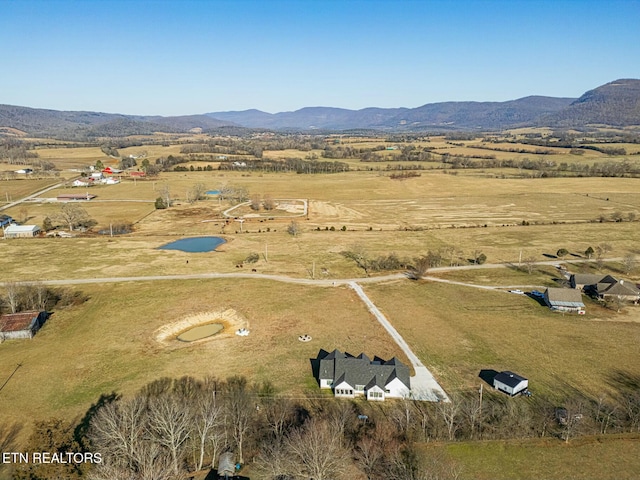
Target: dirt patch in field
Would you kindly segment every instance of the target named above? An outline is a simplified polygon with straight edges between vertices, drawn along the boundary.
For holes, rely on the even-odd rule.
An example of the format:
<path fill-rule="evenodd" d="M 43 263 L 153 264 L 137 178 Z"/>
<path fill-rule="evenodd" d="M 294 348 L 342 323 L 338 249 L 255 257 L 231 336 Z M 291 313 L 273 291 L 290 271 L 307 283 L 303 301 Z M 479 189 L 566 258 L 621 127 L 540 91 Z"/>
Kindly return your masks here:
<path fill-rule="evenodd" d="M 165 346 L 177 347 L 195 344 L 222 338 L 229 338 L 233 336 L 236 330 L 243 328 L 248 329 L 249 323 L 245 318 L 232 309 L 204 312 L 191 315 L 171 323 L 163 325 L 154 332 L 154 339 L 159 343 Z M 209 325 L 210 324 L 218 324 L 222 325 L 222 330 L 217 334 L 200 339 L 188 342 L 182 342 L 177 339 L 178 336 L 197 326 Z"/>

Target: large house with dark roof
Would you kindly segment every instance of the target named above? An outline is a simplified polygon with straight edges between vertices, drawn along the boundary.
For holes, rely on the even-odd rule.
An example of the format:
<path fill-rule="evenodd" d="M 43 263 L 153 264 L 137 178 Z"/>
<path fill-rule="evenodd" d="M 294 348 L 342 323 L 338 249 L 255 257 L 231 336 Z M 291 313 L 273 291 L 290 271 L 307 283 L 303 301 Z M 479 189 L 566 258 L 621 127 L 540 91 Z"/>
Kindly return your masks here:
<path fill-rule="evenodd" d="M 321 388 L 326 389 L 331 388 L 336 397 L 354 398 L 358 396 L 364 396 L 369 400 L 383 401 L 387 398 L 407 398 L 410 394 L 410 369 L 395 357 L 386 361 L 377 357 L 372 360 L 366 355 L 362 353 L 356 357 L 338 350 L 329 353 L 322 351 L 318 357 L 319 362 L 318 379 Z"/>
<path fill-rule="evenodd" d="M 572 288 L 581 289 L 587 294 L 603 300 L 618 299 L 629 302 L 640 303 L 640 291 L 634 283 L 621 279 L 619 280 L 610 275 L 575 274 L 571 276 L 570 280 Z"/>

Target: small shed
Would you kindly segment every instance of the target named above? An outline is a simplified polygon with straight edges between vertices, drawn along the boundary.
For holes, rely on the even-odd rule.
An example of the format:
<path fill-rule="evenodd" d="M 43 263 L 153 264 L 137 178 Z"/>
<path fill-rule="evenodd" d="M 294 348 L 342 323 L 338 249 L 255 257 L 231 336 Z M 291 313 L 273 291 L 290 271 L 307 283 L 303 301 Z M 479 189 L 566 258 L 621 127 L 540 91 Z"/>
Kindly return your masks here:
<path fill-rule="evenodd" d="M 494 388 L 510 395 L 510 396 L 514 396 L 527 390 L 528 386 L 528 379 L 509 371 L 504 371 L 499 373 L 494 377 L 493 384 Z"/>
<path fill-rule="evenodd" d="M 41 229 L 36 225 L 18 225 L 12 224 L 4 229 L 4 238 L 27 238 L 36 236 Z"/>
<path fill-rule="evenodd" d="M 29 311 L 17 313 L 0 315 L 0 339 L 23 339 L 32 338 L 45 322 L 48 317 L 48 313 L 44 311 Z"/>

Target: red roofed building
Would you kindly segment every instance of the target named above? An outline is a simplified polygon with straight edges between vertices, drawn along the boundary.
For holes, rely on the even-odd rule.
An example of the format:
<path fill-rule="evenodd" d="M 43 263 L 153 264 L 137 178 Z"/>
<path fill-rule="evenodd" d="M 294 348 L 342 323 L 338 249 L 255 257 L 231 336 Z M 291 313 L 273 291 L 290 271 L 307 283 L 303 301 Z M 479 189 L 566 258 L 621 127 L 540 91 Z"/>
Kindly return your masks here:
<path fill-rule="evenodd" d="M 17 313 L 0 315 L 0 340 L 11 339 L 15 339 L 32 338 L 45 322 L 49 315 L 46 311 L 28 311 Z"/>

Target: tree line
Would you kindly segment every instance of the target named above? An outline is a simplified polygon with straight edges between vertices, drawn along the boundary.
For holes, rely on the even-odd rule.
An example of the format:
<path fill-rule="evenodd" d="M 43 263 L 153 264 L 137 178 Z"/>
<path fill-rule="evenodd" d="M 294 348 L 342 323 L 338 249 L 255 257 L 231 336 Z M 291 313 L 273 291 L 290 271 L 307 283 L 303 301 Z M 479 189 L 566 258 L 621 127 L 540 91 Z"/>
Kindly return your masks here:
<path fill-rule="evenodd" d="M 592 398 L 573 392 L 561 404 L 543 395 L 512 398 L 488 389 L 479 395 L 477 389 L 451 393 L 451 402 L 438 403 L 407 400 L 380 402 L 339 399 L 317 393 L 292 397 L 278 395 L 270 383 L 251 383 L 243 377 L 160 379 L 146 385 L 134 395 L 126 397 L 113 393 L 101 396 L 81 420 L 74 422 L 52 419 L 36 422 L 26 448 L 32 451 L 70 451 L 101 452 L 103 463 L 91 465 L 21 465 L 16 467 L 12 478 L 36 480 L 52 478 L 106 480 L 118 478 L 154 480 L 185 479 L 193 472 L 216 467 L 220 453 L 231 452 L 236 462 L 250 465 L 259 478 L 271 480 L 381 478 L 400 480 L 458 479 L 462 470 L 455 463 L 426 453 L 420 446 L 427 442 L 538 438 L 554 438 L 566 442 L 583 435 L 640 432 L 640 377 L 621 371 L 613 374 L 609 382 L 616 390 L 613 396 Z M 12 427 L 4 425 L 0 430 L 6 436 Z"/>

